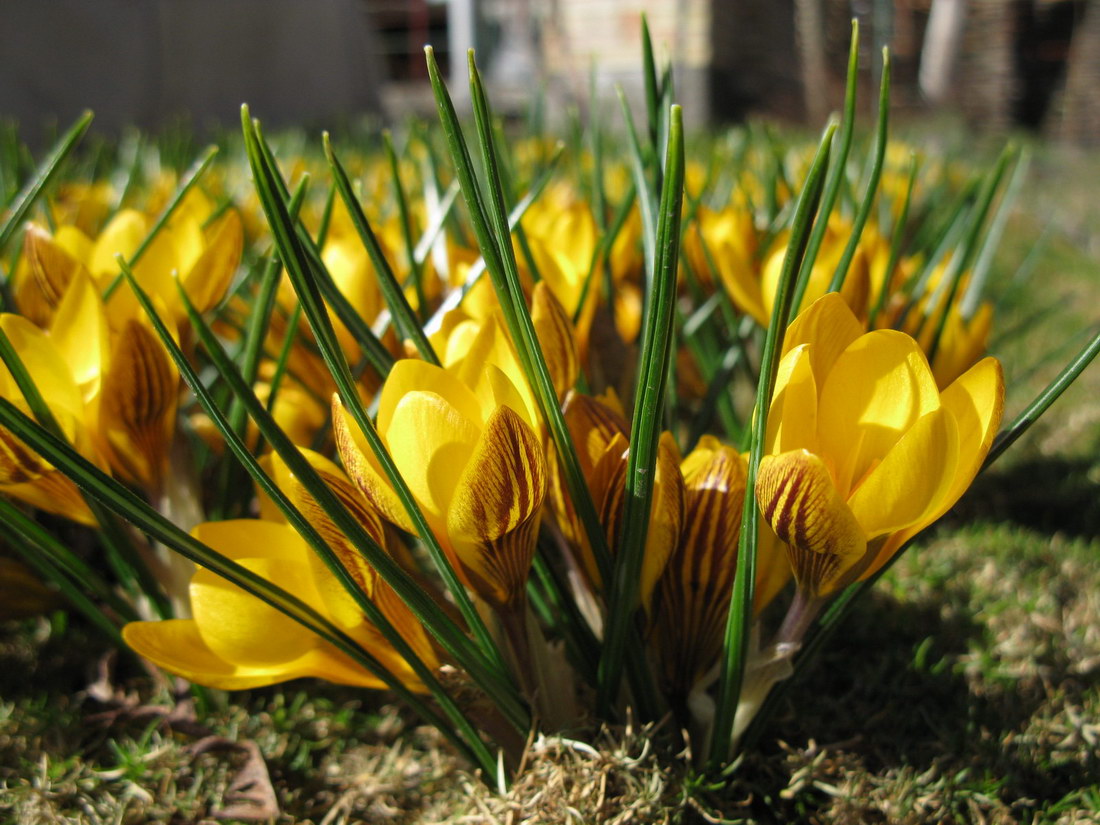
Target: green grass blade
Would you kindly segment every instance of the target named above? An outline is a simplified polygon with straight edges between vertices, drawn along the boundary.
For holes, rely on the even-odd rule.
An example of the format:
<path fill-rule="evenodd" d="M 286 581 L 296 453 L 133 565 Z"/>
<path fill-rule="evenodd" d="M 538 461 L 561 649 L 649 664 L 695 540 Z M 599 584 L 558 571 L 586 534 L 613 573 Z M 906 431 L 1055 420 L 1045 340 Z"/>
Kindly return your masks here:
<path fill-rule="evenodd" d="M 323 304 L 317 282 L 310 275 L 307 256 L 279 194 L 278 171 L 268 164 L 246 107 L 242 107 L 242 123 L 250 163 L 261 202 L 302 307 L 327 366 L 337 385 L 341 398 L 376 455 L 390 483 L 405 507 L 440 574 L 478 642 L 476 647 L 444 616 L 424 623 L 493 698 L 499 708 L 521 729 L 527 728 L 526 714 L 507 676 L 500 652 L 468 596 L 403 478 L 393 462 L 361 403 L 354 380 L 340 350 Z M 349 537 L 356 536 L 360 539 L 353 542 L 387 581 L 418 616 L 434 617 L 438 609 L 422 592 L 386 554 L 376 547 L 338 501 L 334 501 L 336 513 L 328 513 Z M 308 475 L 313 469 L 298 456 L 297 449 L 286 441 L 288 456 L 305 465 L 301 470 Z M 267 411 L 258 405 L 249 411 L 258 424 Z M 285 439 L 277 428 L 268 438 Z M 316 496 L 325 491 L 310 491 Z"/>
<path fill-rule="evenodd" d="M 967 289 L 960 304 L 960 313 L 963 318 L 969 320 L 978 309 L 991 271 L 994 257 L 1030 166 L 1031 153 L 1026 150 L 1022 150 L 1006 188 L 1005 193 L 998 206 L 989 228 L 980 245 Z"/>
<path fill-rule="evenodd" d="M 138 616 L 132 605 L 120 597 L 98 572 L 40 525 L 0 495 L 0 522 L 34 548 L 36 558 L 46 559 L 53 569 L 79 584 L 83 593 L 92 593 L 103 601 L 125 621 L 136 620 Z"/>
<path fill-rule="evenodd" d="M 55 560 L 36 542 L 30 538 L 5 517 L 0 519 L 0 536 L 7 547 L 12 548 L 23 561 L 45 582 L 52 583 L 67 602 L 80 613 L 115 646 L 123 650 L 127 650 L 116 622 L 103 611 L 88 594 L 89 583 L 78 579 L 74 580 L 58 567 Z"/>
<path fill-rule="evenodd" d="M 462 286 L 449 292 L 433 315 L 423 327 L 429 335 L 439 329 L 446 313 L 457 307 L 480 278 L 486 272 L 486 261 L 484 257 L 480 258 L 472 265 Z M 547 166 L 540 174 L 528 192 L 511 210 L 508 217 L 508 225 L 510 230 L 517 227 L 528 209 L 541 195 L 553 177 L 556 170 L 556 166 L 562 155 L 564 146 L 560 144 L 549 160 Z"/>
<path fill-rule="evenodd" d="M 1009 162 L 1019 153 L 1014 146 L 1008 146 L 1002 152 L 994 169 L 987 178 L 979 194 L 977 203 L 966 235 L 960 249 L 956 251 L 944 274 L 944 281 L 950 285 L 948 293 L 942 301 L 934 300 L 930 303 L 934 307 L 942 306 L 928 354 L 929 363 L 933 361 L 938 350 L 947 321 L 962 278 L 972 265 L 979 249 L 978 240 L 983 229 L 994 198 L 1006 173 Z"/>
<path fill-rule="evenodd" d="M 657 216 L 658 205 L 646 174 L 646 158 L 637 135 L 629 105 L 621 87 L 616 88 L 626 124 L 630 163 L 630 168 L 634 182 L 636 197 L 642 221 L 642 236 L 646 275 L 646 295 L 651 294 L 653 285 L 651 279 L 655 270 L 656 250 Z"/>
<path fill-rule="evenodd" d="M 878 117 L 873 152 L 873 163 L 864 194 L 855 218 L 848 242 L 828 287 L 828 291 L 834 292 L 840 291 L 845 279 L 873 205 L 881 176 L 887 145 L 888 121 L 890 99 L 891 63 L 889 52 L 884 49 L 880 91 L 878 106 Z"/>
<path fill-rule="evenodd" d="M 845 177 L 847 162 L 854 134 L 859 62 L 859 28 L 857 19 L 853 19 L 852 24 L 845 99 L 837 151 L 826 181 L 818 217 L 815 223 L 797 280 L 791 310 L 795 315 L 799 311 L 812 269 L 828 228 L 828 223 Z"/>
<path fill-rule="evenodd" d="M 416 257 L 412 221 L 405 189 L 400 176 L 398 157 L 393 145 L 392 136 L 388 130 L 383 130 L 383 143 L 391 173 L 403 239 L 418 303 L 418 313 L 420 321 L 427 317 L 428 309 L 423 280 L 423 267 Z M 326 155 L 332 150 L 327 149 Z"/>
<path fill-rule="evenodd" d="M 0 228 L 0 250 L 5 249 L 11 238 L 19 229 L 37 200 L 58 174 L 64 162 L 89 128 L 93 118 L 92 111 L 85 111 L 81 116 L 60 139 L 51 153 L 43 162 L 12 205 L 8 206 L 9 214 Z"/>
<path fill-rule="evenodd" d="M 442 232 L 450 217 L 459 192 L 459 187 L 457 181 L 452 181 L 440 201 L 435 215 L 417 243 L 413 251 L 413 258 L 422 268 Z"/>
<path fill-rule="evenodd" d="M 326 132 L 323 137 L 325 155 L 333 174 L 338 191 L 375 269 L 379 285 L 398 332 L 403 339 L 412 340 L 423 359 L 438 366 L 440 362 L 421 326 L 421 322 L 411 307 L 353 191 L 351 182 L 332 147 Z M 409 257 L 413 259 L 414 253 L 410 225 L 405 231 Z M 397 180 L 396 156 L 391 159 L 395 179 Z M 399 198 L 403 204 L 404 195 L 398 180 Z M 408 220 L 407 207 L 403 207 L 404 220 Z M 421 279 L 413 273 L 418 284 Z M 422 311 L 427 307 L 422 303 Z"/>
<path fill-rule="evenodd" d="M 733 591 L 729 610 L 710 746 L 709 765 L 712 771 L 718 771 L 730 756 L 731 736 L 742 684 L 754 598 L 758 528 L 755 482 L 765 445 L 768 412 L 775 383 L 787 324 L 795 296 L 797 274 L 804 265 L 803 256 L 807 253 L 812 224 L 821 196 L 835 125 L 830 124 L 826 130 L 798 200 L 791 232 L 791 239 L 784 258 L 776 298 L 762 353 L 746 481 L 746 491 Z"/>
<path fill-rule="evenodd" d="M 300 245 L 307 259 L 311 274 L 316 280 L 324 299 L 351 334 L 370 364 L 382 379 L 388 374 L 394 359 L 372 330 L 369 323 L 362 318 L 339 289 L 324 263 L 317 244 L 299 220 L 291 222 Z M 259 123 L 255 122 L 250 125 L 255 131 L 258 151 L 270 168 L 276 172 L 271 176 L 274 189 L 285 205 L 289 200 L 289 190 L 278 169 L 278 165 L 270 148 L 263 138 Z"/>
<path fill-rule="evenodd" d="M 606 716 L 618 692 L 627 638 L 627 628 L 635 619 L 639 596 L 638 589 L 642 567 L 654 490 L 659 438 L 661 434 L 669 368 L 674 348 L 674 321 L 684 174 L 684 152 L 681 108 L 673 105 L 657 234 L 657 268 L 653 279 L 654 289 L 647 300 L 638 377 L 632 419 L 622 526 L 609 594 L 607 623 L 599 672 L 598 712 Z"/>
<path fill-rule="evenodd" d="M 425 50 L 438 110 L 465 199 L 486 265 L 504 312 L 510 335 L 517 348 L 557 451 L 569 494 L 584 528 L 605 581 L 611 581 L 611 559 L 605 535 L 581 469 L 578 457 L 555 394 L 530 317 L 522 300 L 522 290 L 517 280 L 509 280 L 515 273 L 514 257 L 511 270 L 506 271 L 489 224 L 469 154 L 453 104 L 440 75 L 431 47 Z M 504 246 L 504 254 L 511 254 L 511 243 Z M 513 296 L 519 296 L 519 309 Z"/>
<path fill-rule="evenodd" d="M 918 161 L 915 153 L 911 153 L 905 193 L 898 218 L 892 229 L 891 248 L 876 301 L 869 314 L 867 329 L 874 329 L 877 318 L 884 308 L 888 295 L 894 271 L 900 259 L 905 237 L 905 230 L 908 218 L 918 166 Z"/>
<path fill-rule="evenodd" d="M 643 13 L 641 17 L 643 61 L 643 75 L 647 120 L 647 126 L 650 142 L 655 152 L 659 149 L 659 133 L 660 105 L 662 94 L 659 83 L 652 41 L 648 24 L 647 16 Z"/>

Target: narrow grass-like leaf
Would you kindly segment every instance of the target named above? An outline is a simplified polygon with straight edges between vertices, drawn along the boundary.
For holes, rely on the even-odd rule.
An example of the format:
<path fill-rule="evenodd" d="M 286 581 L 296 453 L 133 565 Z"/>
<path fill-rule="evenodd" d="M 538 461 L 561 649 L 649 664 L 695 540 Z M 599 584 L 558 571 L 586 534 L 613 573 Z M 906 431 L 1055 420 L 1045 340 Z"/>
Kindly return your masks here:
<path fill-rule="evenodd" d="M 991 270 L 994 257 L 1030 166 L 1030 152 L 1022 150 L 990 226 L 981 243 L 965 294 L 959 305 L 960 315 L 968 321 L 978 309 Z"/>
<path fill-rule="evenodd" d="M 228 447 L 255 482 L 281 510 L 290 524 L 318 555 L 367 617 L 407 662 L 436 699 L 452 724 L 456 725 L 471 748 L 484 751 L 478 755 L 481 764 L 492 764 L 492 758 L 478 736 L 476 730 L 438 682 L 435 677 L 382 612 L 360 588 L 357 582 L 323 538 L 259 464 L 242 440 L 239 433 L 223 415 L 157 313 L 149 298 L 123 263 L 124 275 L 187 384 L 225 439 Z M 177 280 L 177 287 L 190 319 L 206 343 L 212 339 L 209 329 L 189 300 Z M 253 395 L 253 403 L 258 406 L 258 400 Z M 304 486 L 308 482 L 299 476 Z M 274 422 L 266 420 L 268 427 Z"/>
<path fill-rule="evenodd" d="M 797 313 L 801 305 L 809 280 L 811 271 L 827 231 L 830 217 L 846 173 L 848 157 L 854 134 L 859 62 L 859 22 L 853 17 L 852 25 L 844 107 L 837 150 L 827 178 L 819 212 L 803 259 L 802 268 L 796 281 L 791 311 Z"/>
<path fill-rule="evenodd" d="M 430 335 L 439 329 L 446 313 L 457 307 L 480 278 L 486 272 L 486 261 L 484 257 L 480 257 L 469 269 L 466 279 L 460 288 L 452 289 L 444 299 L 433 315 L 424 326 L 425 332 Z M 510 230 L 517 227 L 528 209 L 539 197 L 552 179 L 558 162 L 563 154 L 564 144 L 559 144 L 547 165 L 525 196 L 509 211 L 508 224 Z"/>
<path fill-rule="evenodd" d="M 413 251 L 413 259 L 422 267 L 440 236 L 450 217 L 459 192 L 458 182 L 453 180 L 439 202 L 436 213 L 418 241 Z"/>
<path fill-rule="evenodd" d="M 878 110 L 878 117 L 873 150 L 873 162 L 865 191 L 854 221 L 849 239 L 828 287 L 828 292 L 840 291 L 845 279 L 873 205 L 881 176 L 887 145 L 888 121 L 890 97 L 891 71 L 891 63 L 889 52 L 884 49 Z"/>
<path fill-rule="evenodd" d="M 931 301 L 932 308 L 942 306 L 928 354 L 929 363 L 933 361 L 938 350 L 949 315 L 962 279 L 971 267 L 979 249 L 978 240 L 983 229 L 994 198 L 1007 169 L 1010 160 L 1018 154 L 1018 150 L 1012 146 L 1008 146 L 1002 152 L 995 167 L 987 177 L 981 191 L 966 234 L 961 247 L 953 257 L 944 274 L 943 279 L 950 287 L 945 299 Z M 922 324 L 927 322 L 932 316 L 928 316 Z"/>
<path fill-rule="evenodd" d="M 14 523 L 6 518 L 0 518 L 0 535 L 6 546 L 14 550 L 23 561 L 45 582 L 53 584 L 68 603 L 80 613 L 114 645 L 124 651 L 128 650 L 123 642 L 118 625 L 88 595 L 90 583 L 72 578 L 59 568 L 56 562 L 40 545 L 18 529 Z"/>
<path fill-rule="evenodd" d="M 391 173 L 401 230 L 415 292 L 417 296 L 419 321 L 427 317 L 428 309 L 423 280 L 423 265 L 416 257 L 412 221 L 405 188 L 401 180 L 398 157 L 393 144 L 392 136 L 389 130 L 383 130 L 383 143 Z M 331 150 L 326 135 L 326 155 L 330 154 Z"/>
<path fill-rule="evenodd" d="M 652 40 L 649 29 L 647 16 L 643 13 L 641 17 L 643 64 L 643 75 L 647 120 L 647 129 L 651 145 L 656 152 L 659 148 L 659 109 L 662 95 L 658 78 Z"/>
<path fill-rule="evenodd" d="M 37 169 L 13 204 L 8 207 L 8 214 L 0 228 L 0 251 L 5 249 L 10 239 L 20 227 L 37 200 L 58 174 L 64 162 L 90 126 L 93 116 L 92 111 L 85 111 L 63 136 L 58 141 L 53 150 Z"/>
<path fill-rule="evenodd" d="M 467 146 L 453 104 L 440 75 L 432 50 L 429 46 L 425 51 L 438 110 L 465 199 L 484 259 L 503 311 L 512 341 L 516 345 L 525 373 L 530 381 L 559 457 L 568 490 L 605 581 L 611 581 L 611 559 L 605 535 L 581 469 L 575 446 L 567 428 L 530 317 L 523 300 L 510 242 L 498 249 L 481 196 Z M 491 143 L 482 147 L 491 154 L 486 168 L 492 170 Z M 511 267 L 506 270 L 501 255 L 510 256 Z M 479 81 L 470 84 L 476 96 L 481 89 Z M 470 76 L 476 81 L 476 66 Z"/>
<path fill-rule="evenodd" d="M 351 334 L 370 364 L 382 379 L 388 374 L 394 359 L 372 330 L 369 323 L 363 319 L 339 289 L 323 261 L 319 247 L 300 220 L 295 220 L 292 225 L 311 272 L 324 299 Z M 259 122 L 250 125 L 256 131 L 258 151 L 270 169 L 275 171 L 272 177 L 273 189 L 285 205 L 290 200 L 289 191 L 269 146 L 263 138 Z"/>
<path fill-rule="evenodd" d="M 616 88 L 627 129 L 627 135 L 631 173 L 634 180 L 637 201 L 642 221 L 642 235 L 646 277 L 646 295 L 651 294 L 653 287 L 651 281 L 655 268 L 656 255 L 657 215 L 658 205 L 648 180 L 646 172 L 647 162 L 636 131 L 629 104 L 621 87 Z"/>
<path fill-rule="evenodd" d="M 109 562 L 123 584 L 132 596 L 146 595 L 157 613 L 163 617 L 171 614 L 171 608 L 158 583 L 141 557 L 136 551 L 121 525 L 108 514 L 103 513 L 94 501 L 88 500 L 89 507 L 100 525 L 99 537 L 104 545 Z M 36 421 L 53 436 L 64 441 L 66 437 L 5 332 L 0 327 L 0 359 L 9 370 Z"/>
<path fill-rule="evenodd" d="M 1016 417 L 1010 425 L 997 436 L 983 464 L 983 469 L 989 466 L 1026 432 L 1038 419 L 1078 377 L 1100 352 L 1100 332 L 1097 332 L 1077 355 L 1025 409 Z"/>
<path fill-rule="evenodd" d="M 609 593 L 607 623 L 600 666 L 597 702 L 598 712 L 607 715 L 618 691 L 624 658 L 628 627 L 635 619 L 639 596 L 638 591 L 654 492 L 658 445 L 661 434 L 669 370 L 674 348 L 674 319 L 684 176 L 684 151 L 681 107 L 673 106 L 657 231 L 657 267 L 653 280 L 653 289 L 646 303 L 642 344 L 631 426 L 622 526 Z"/>
<path fill-rule="evenodd" d="M 893 274 L 901 255 L 904 241 L 906 228 L 918 166 L 916 154 L 911 152 L 905 193 L 899 215 L 892 228 L 891 248 L 881 283 L 875 303 L 870 312 L 867 325 L 867 329 L 874 329 L 876 320 L 884 307 L 887 299 Z"/>
<path fill-rule="evenodd" d="M 403 570 L 375 545 L 341 504 L 332 498 L 333 512 L 326 511 L 426 626 L 492 698 L 502 712 L 522 730 L 529 722 L 505 670 L 502 656 L 460 581 L 361 403 L 353 377 L 337 343 L 315 279 L 311 275 L 308 258 L 279 193 L 278 171 L 269 164 L 262 148 L 263 143 L 248 114 L 247 107 L 242 107 L 242 123 L 248 155 L 260 199 L 290 277 L 326 364 L 337 385 L 342 400 L 374 452 L 386 476 L 407 511 L 440 574 L 477 640 L 476 647 L 444 616 L 437 616 L 438 608 L 405 574 Z M 313 470 L 286 440 L 290 466 L 300 478 L 309 477 Z M 267 411 L 258 405 L 249 412 L 258 423 Z M 309 490 L 324 508 L 325 490 Z M 276 427 L 273 434 L 277 441 L 286 439 Z M 302 476 L 294 466 L 301 463 Z"/>
<path fill-rule="evenodd" d="M 423 359 L 438 366 L 440 362 L 421 326 L 420 320 L 411 307 L 353 191 L 351 182 L 333 149 L 328 134 L 324 133 L 323 138 L 325 155 L 333 174 L 337 189 L 346 207 L 358 234 L 373 264 L 380 288 L 400 336 L 413 342 Z M 410 225 L 405 230 L 408 255 L 411 261 L 414 255 Z M 397 178 L 396 156 L 391 159 L 396 182 Z M 404 197 L 398 180 L 399 196 L 402 203 Z M 403 221 L 408 219 L 406 206 L 403 210 Z M 422 302 L 421 311 L 426 311 L 426 307 Z M 392 144 L 387 144 L 392 155 Z M 414 278 L 419 281 L 414 268 Z"/>
<path fill-rule="evenodd" d="M 53 569 L 77 582 L 84 593 L 91 593 L 102 600 L 124 620 L 128 621 L 137 619 L 137 614 L 132 605 L 122 599 L 97 571 L 44 528 L 0 495 L 0 520 L 11 532 L 20 536 L 34 548 L 36 557 L 47 559 Z"/>
<path fill-rule="evenodd" d="M 783 340 L 795 295 L 797 273 L 804 267 L 813 220 L 818 208 L 835 128 L 831 123 L 826 129 L 798 200 L 791 232 L 791 239 L 784 258 L 774 306 L 762 354 L 750 444 L 750 454 L 746 476 L 746 492 L 732 597 L 729 610 L 709 753 L 709 766 L 712 771 L 718 771 L 729 759 L 733 726 L 740 695 L 748 646 L 755 586 L 758 524 L 755 490 L 756 477 L 765 446 L 768 413 L 783 345 Z"/>

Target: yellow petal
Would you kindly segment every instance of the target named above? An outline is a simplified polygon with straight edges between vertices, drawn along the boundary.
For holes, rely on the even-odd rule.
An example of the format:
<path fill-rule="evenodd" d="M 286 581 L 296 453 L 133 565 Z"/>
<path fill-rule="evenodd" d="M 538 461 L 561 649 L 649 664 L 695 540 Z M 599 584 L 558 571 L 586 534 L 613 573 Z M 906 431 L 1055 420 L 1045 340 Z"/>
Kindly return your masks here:
<path fill-rule="evenodd" d="M 813 346 L 804 344 L 788 352 L 780 362 L 767 424 L 766 449 L 768 453 L 776 454 L 796 449 L 805 449 L 813 452 L 818 449 L 817 422 L 818 390 L 812 365 L 813 359 Z"/>
<path fill-rule="evenodd" d="M 220 658 L 243 665 L 270 665 L 292 661 L 317 645 L 319 639 L 307 629 L 269 605 L 208 570 L 199 569 L 192 578 L 190 586 L 192 613 L 200 635 L 207 646 Z M 287 590 L 306 602 L 316 606 L 320 600 L 313 587 L 310 568 L 303 554 L 298 561 L 266 557 L 240 558 L 237 563 L 259 576 Z M 253 544 L 252 553 L 262 553 L 263 549 Z M 261 538 L 255 535 L 250 541 L 255 542 Z"/>
<path fill-rule="evenodd" d="M 484 420 L 502 403 L 510 404 L 531 427 L 538 421 L 537 404 L 523 373 L 507 332 L 495 313 L 483 321 L 466 354 L 450 372 L 459 382 L 473 391 L 480 401 L 480 412 L 477 420 Z"/>
<path fill-rule="evenodd" d="M 309 676 L 321 677 L 337 683 L 374 688 L 383 687 L 382 683 L 366 671 L 358 668 L 344 656 L 328 646 L 308 651 L 296 659 L 264 665 L 248 665 L 228 661 L 220 657 L 205 644 L 194 620 L 169 620 L 157 622 L 136 622 L 125 625 L 122 632 L 124 640 L 139 654 L 166 670 L 198 684 L 225 690 L 239 690 L 275 684 L 287 680 Z"/>
<path fill-rule="evenodd" d="M 237 519 L 215 522 L 204 522 L 193 528 L 191 532 L 194 537 L 234 561 L 260 556 L 270 559 L 295 563 L 306 560 L 309 552 L 299 535 L 289 525 L 253 519 Z"/>
<path fill-rule="evenodd" d="M 96 239 L 90 258 L 90 269 L 100 288 L 105 288 L 119 271 L 114 255 L 121 254 L 128 260 L 143 241 L 148 231 L 148 219 L 141 213 L 132 209 L 123 209 L 116 214 Z"/>
<path fill-rule="evenodd" d="M 1004 379 L 1002 367 L 997 359 L 989 357 L 977 363 L 955 381 L 942 393 L 941 400 L 944 408 L 950 413 L 958 428 L 960 448 L 959 470 L 956 474 L 951 494 L 951 504 L 960 497 L 975 477 L 991 446 L 1002 419 L 1004 404 Z"/>
<path fill-rule="evenodd" d="M 848 499 L 849 506 L 868 539 L 917 525 L 924 527 L 941 507 L 952 486 L 958 463 L 959 444 L 958 431 L 953 418 L 941 407 L 923 417 L 903 435 Z"/>
<path fill-rule="evenodd" d="M 42 458 L 6 428 L 0 426 L 0 485 L 19 484 L 35 480 L 51 469 L 51 465 Z"/>
<path fill-rule="evenodd" d="M 31 480 L 20 483 L 3 484 L 0 488 L 0 492 L 46 512 L 53 513 L 91 527 L 99 527 L 96 520 L 79 490 L 70 479 L 57 470 L 49 468 Z M 4 449 L 0 449 L 0 462 L 2 462 Z"/>
<path fill-rule="evenodd" d="M 141 322 L 132 319 L 126 323 L 111 354 L 109 369 L 103 381 L 100 396 L 99 425 L 113 463 L 125 476 L 155 489 L 167 465 L 169 449 L 173 435 L 178 394 L 178 372 L 158 338 Z"/>
<path fill-rule="evenodd" d="M 880 568 L 901 546 L 927 525 L 947 512 L 965 492 L 977 474 L 991 446 L 1001 422 L 1004 398 L 1004 379 L 1000 363 L 995 358 L 986 358 L 975 365 L 945 390 L 942 396 L 943 407 L 952 417 L 958 430 L 959 454 L 957 466 L 948 491 L 935 511 L 920 523 L 891 535 L 864 574 L 870 575 Z"/>
<path fill-rule="evenodd" d="M 84 406 L 81 394 L 64 359 L 46 333 L 22 316 L 4 313 L 0 317 L 0 327 L 8 338 L 42 397 L 53 413 L 62 429 L 71 441 L 77 429 L 77 422 L 83 418 Z M 6 365 L 0 362 L 0 396 L 24 406 L 22 393 Z"/>
<path fill-rule="evenodd" d="M 427 391 L 413 391 L 405 394 L 393 410 L 385 436 L 390 454 L 413 495 L 433 524 L 443 525 L 461 475 L 475 449 L 480 435 L 479 428 L 441 395 Z"/>
<path fill-rule="evenodd" d="M 576 447 L 582 470 L 587 477 L 606 450 L 614 435 L 627 435 L 628 425 L 623 415 L 612 407 L 593 397 L 574 392 L 567 396 L 563 409 L 566 424 Z"/>
<path fill-rule="evenodd" d="M 820 594 L 865 553 L 867 542 L 859 523 L 837 491 L 825 465 L 819 457 L 804 450 L 796 450 L 787 453 L 765 456 L 761 462 L 756 483 L 756 495 L 763 516 L 779 538 L 786 544 L 796 580 L 802 588 L 812 594 Z"/>
<path fill-rule="evenodd" d="M 279 456 L 272 456 L 271 462 L 276 483 L 325 541 L 364 594 L 371 598 L 376 588 L 377 573 L 317 502 Z M 364 500 L 336 465 L 313 451 L 302 449 L 302 453 L 327 486 L 380 547 L 386 547 L 382 523 L 378 515 Z M 343 626 L 357 625 L 362 619 L 362 611 L 335 576 L 315 553 L 309 553 L 308 558 L 325 612 Z"/>
<path fill-rule="evenodd" d="M 822 454 L 836 463 L 833 469 L 837 489 L 844 498 L 872 467 L 917 420 L 940 406 L 939 393 L 925 357 L 913 339 L 903 333 L 892 330 L 879 330 L 862 336 L 850 345 L 838 358 L 820 390 L 818 429 Z"/>
<path fill-rule="evenodd" d="M 864 333 L 864 327 L 838 293 L 827 293 L 799 314 L 790 325 L 784 338 L 784 354 L 805 343 L 810 345 L 812 368 L 819 387 L 842 352 Z"/>
<path fill-rule="evenodd" d="M 541 444 L 532 429 L 509 407 L 501 407 L 489 418 L 482 436 L 461 477 L 447 516 L 447 531 L 453 546 L 480 595 L 498 606 L 509 604 L 523 596 L 537 536 L 538 516 L 545 495 L 546 473 Z"/>
<path fill-rule="evenodd" d="M 656 477 L 639 586 L 639 599 L 644 608 L 649 609 L 654 589 L 674 549 L 679 542 L 684 516 L 684 482 L 680 470 L 681 459 L 678 448 L 670 433 L 666 431 L 660 436 L 656 468 Z"/>
<path fill-rule="evenodd" d="M 377 429 L 383 437 L 387 436 L 395 409 L 407 393 L 415 391 L 430 391 L 440 396 L 462 416 L 471 422 L 479 424 L 482 420 L 480 406 L 476 397 L 466 384 L 450 372 L 429 363 L 413 359 L 400 359 L 393 365 L 380 395 L 377 419 Z"/>
<path fill-rule="evenodd" d="M 208 230 L 208 242 L 193 266 L 185 270 L 181 269 L 180 281 L 188 296 L 198 311 L 204 313 L 214 308 L 223 297 L 240 262 L 243 248 L 243 227 L 239 216 L 235 209 L 228 209 Z"/>
<path fill-rule="evenodd" d="M 757 615 L 773 601 L 788 583 L 792 575 L 792 570 L 785 547 L 765 520 L 760 518 L 758 528 L 758 539 L 756 564 L 757 574 L 754 595 L 754 611 Z"/>
<path fill-rule="evenodd" d="M 54 317 L 50 329 L 50 338 L 68 365 L 74 379 L 81 389 L 84 399 L 89 400 L 99 392 L 102 375 L 106 371 L 109 355 L 109 333 L 107 316 L 98 291 L 88 274 L 82 271 L 72 278 Z"/>

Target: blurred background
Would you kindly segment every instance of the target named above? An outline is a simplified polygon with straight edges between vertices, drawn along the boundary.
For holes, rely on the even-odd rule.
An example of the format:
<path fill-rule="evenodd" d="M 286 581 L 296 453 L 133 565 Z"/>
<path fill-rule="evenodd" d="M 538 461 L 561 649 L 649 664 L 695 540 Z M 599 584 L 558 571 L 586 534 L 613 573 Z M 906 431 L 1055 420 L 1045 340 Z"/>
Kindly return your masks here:
<path fill-rule="evenodd" d="M 8 35 L 0 57 L 0 116 L 19 119 L 25 137 L 35 141 L 90 107 L 97 113 L 97 129 L 110 131 L 131 123 L 153 129 L 184 119 L 196 128 L 235 123 L 243 100 L 268 124 L 324 124 L 369 112 L 392 118 L 432 108 L 421 48 L 429 42 L 452 75 L 452 92 L 465 86 L 464 60 L 451 60 L 473 46 L 501 111 L 520 112 L 541 88 L 547 116 L 566 112 L 566 105 L 586 106 L 593 88 L 600 103 L 613 99 L 615 83 L 640 97 L 640 12 L 646 11 L 655 42 L 674 63 L 678 99 L 694 124 L 739 120 L 756 113 L 818 125 L 841 101 L 851 18 L 861 23 L 863 101 L 873 101 L 881 48 L 889 44 L 894 60 L 894 107 L 921 115 L 940 109 L 960 113 L 973 127 L 994 132 L 1023 127 L 1072 142 L 1095 143 L 1100 137 L 1100 0 L 596 0 L 0 0 L 0 18 Z"/>

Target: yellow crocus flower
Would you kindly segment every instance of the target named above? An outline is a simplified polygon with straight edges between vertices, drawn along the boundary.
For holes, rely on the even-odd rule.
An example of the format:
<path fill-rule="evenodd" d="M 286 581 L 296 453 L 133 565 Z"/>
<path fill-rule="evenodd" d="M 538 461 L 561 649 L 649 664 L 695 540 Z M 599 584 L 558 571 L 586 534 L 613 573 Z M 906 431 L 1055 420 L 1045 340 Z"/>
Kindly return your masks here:
<path fill-rule="evenodd" d="M 394 365 L 380 393 L 377 430 L 426 519 L 461 577 L 479 596 L 498 608 L 512 607 L 524 598 L 546 484 L 545 460 L 542 446 L 517 390 L 504 372 L 491 363 L 481 363 L 477 386 L 469 387 L 453 371 L 405 358 Z M 338 449 L 348 475 L 384 517 L 411 533 L 415 528 L 354 423 L 337 399 L 334 404 L 333 425 Z"/>
<path fill-rule="evenodd" d="M 986 357 L 940 393 L 926 358 L 914 338 L 892 329 L 867 333 L 841 297 L 834 293 L 824 296 L 796 319 L 789 330 L 768 421 L 767 453 L 760 466 L 756 490 L 762 514 L 786 546 L 798 586 L 808 598 L 827 597 L 846 584 L 875 572 L 908 539 L 945 513 L 965 491 L 979 470 L 1001 420 L 1004 387 L 1001 367 L 995 359 Z"/>
<path fill-rule="evenodd" d="M 130 623 L 123 628 L 123 638 L 136 652 L 168 671 L 209 687 L 232 690 L 262 686 L 302 677 L 318 677 L 335 683 L 376 688 L 385 687 L 381 680 L 303 626 L 209 570 L 199 569 L 189 582 L 192 618 Z M 195 537 L 223 555 L 296 596 L 338 626 L 381 661 L 412 690 L 425 691 L 405 661 L 382 638 L 299 535 L 289 525 L 257 520 L 235 520 L 198 525 L 192 532 Z"/>
<path fill-rule="evenodd" d="M 614 396 L 602 400 L 575 393 L 566 398 L 564 409 L 565 420 L 577 450 L 579 460 L 611 552 L 615 553 L 621 529 L 629 451 L 628 427 Z M 655 474 L 655 485 L 639 587 L 640 602 L 648 610 L 658 580 L 680 537 L 684 515 L 684 484 L 680 469 L 680 453 L 670 433 L 664 432 L 660 438 Z M 576 514 L 556 460 L 551 463 L 552 499 L 560 530 L 577 548 L 582 566 L 594 590 L 601 591 L 603 584 L 596 559 L 582 524 Z"/>
<path fill-rule="evenodd" d="M 744 311 L 762 323 L 767 323 L 756 256 L 758 243 L 752 212 L 747 208 L 731 206 L 716 211 L 701 205 L 685 231 L 684 253 L 697 276 L 704 285 L 710 285 L 716 276 L 735 304 Z"/>
<path fill-rule="evenodd" d="M 86 425 L 86 407 L 80 389 L 65 359 L 50 336 L 21 315 L 0 314 L 0 325 L 30 376 L 65 437 L 86 457 L 99 462 Z M 6 429 L 0 427 L 0 492 L 44 510 L 90 525 L 97 523 L 73 482 L 30 449 Z M 30 409 L 8 368 L 0 362 L 0 394 L 28 414 Z"/>

